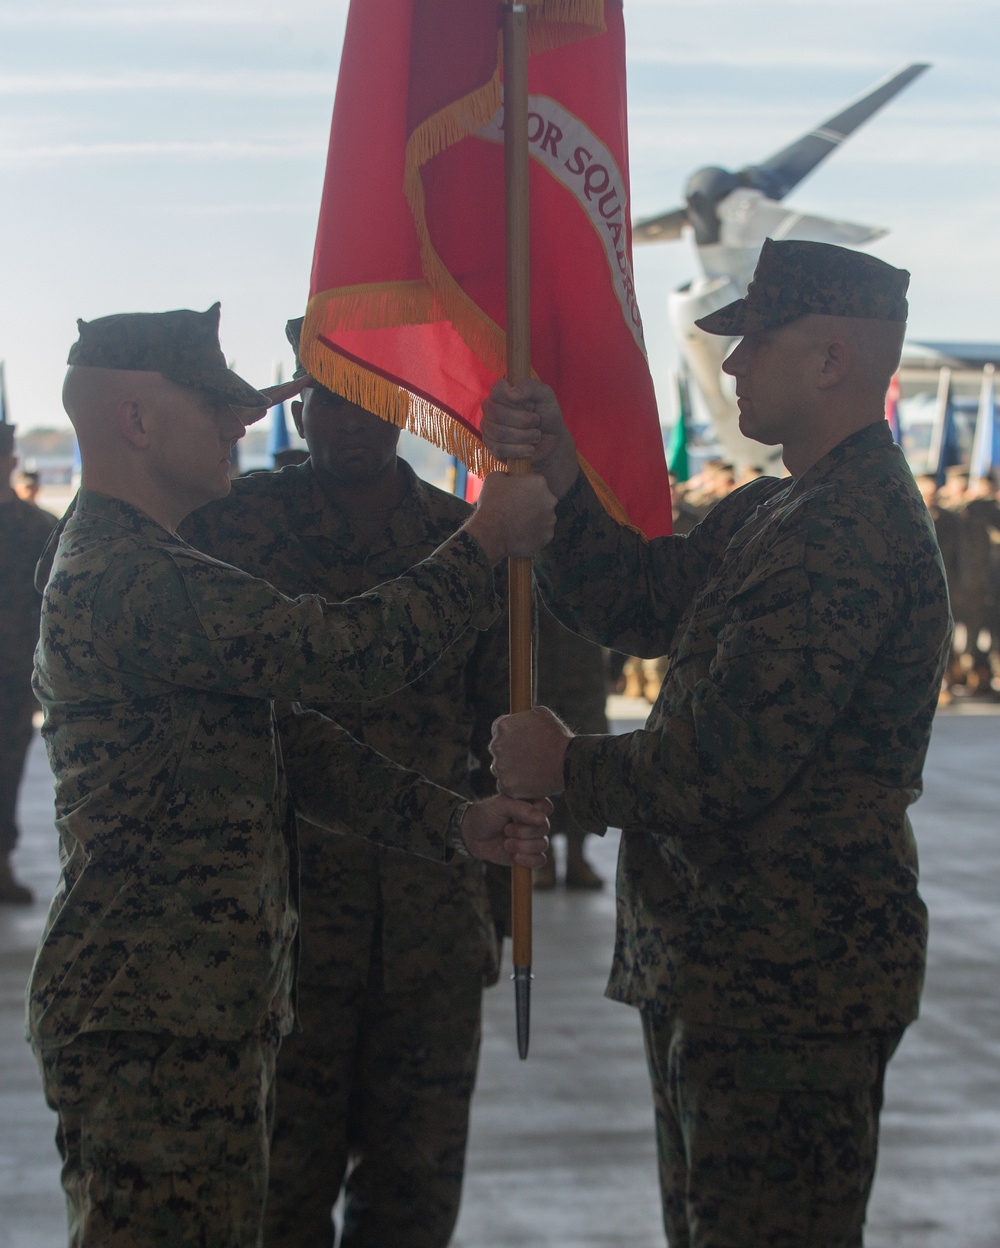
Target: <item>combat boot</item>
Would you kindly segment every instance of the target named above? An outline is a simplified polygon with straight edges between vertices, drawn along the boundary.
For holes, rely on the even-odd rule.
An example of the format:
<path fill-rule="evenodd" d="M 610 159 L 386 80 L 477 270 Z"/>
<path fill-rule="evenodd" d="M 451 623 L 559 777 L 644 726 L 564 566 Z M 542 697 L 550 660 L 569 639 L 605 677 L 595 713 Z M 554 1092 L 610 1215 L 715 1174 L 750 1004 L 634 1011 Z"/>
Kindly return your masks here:
<path fill-rule="evenodd" d="M 544 866 L 533 870 L 533 888 L 540 890 L 551 890 L 555 889 L 557 882 L 556 865 L 554 851 L 550 845 L 546 862 Z"/>
<path fill-rule="evenodd" d="M 34 900 L 34 895 L 31 889 L 17 880 L 14 875 L 8 858 L 3 856 L 0 860 L 0 904 L 21 905 L 31 905 Z"/>
<path fill-rule="evenodd" d="M 604 880 L 592 867 L 581 854 L 568 859 L 566 865 L 565 888 L 576 890 L 598 890 L 604 887 Z"/>

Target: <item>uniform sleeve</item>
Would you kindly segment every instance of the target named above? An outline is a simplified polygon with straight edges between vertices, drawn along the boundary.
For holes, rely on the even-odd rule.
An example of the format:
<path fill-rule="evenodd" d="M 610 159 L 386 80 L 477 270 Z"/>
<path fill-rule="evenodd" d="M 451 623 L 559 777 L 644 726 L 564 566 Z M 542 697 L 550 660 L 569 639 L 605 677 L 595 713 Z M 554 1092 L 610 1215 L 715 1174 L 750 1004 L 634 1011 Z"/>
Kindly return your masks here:
<path fill-rule="evenodd" d="M 565 770 L 567 799 L 583 825 L 670 827 L 674 832 L 736 822 L 757 814 L 789 786 L 808 757 L 823 748 L 823 738 L 891 630 L 895 613 L 890 572 L 872 559 L 882 540 L 865 522 L 803 520 L 720 608 L 714 653 L 707 674 L 684 689 L 684 668 L 670 673 L 682 700 L 657 728 L 616 737 L 579 737 L 570 742 Z"/>
<path fill-rule="evenodd" d="M 753 495 L 740 490 L 714 509 L 689 535 L 646 540 L 637 532 L 611 519 L 582 473 L 558 505 L 555 538 L 533 561 L 539 585 L 550 611 L 571 630 L 613 650 L 641 657 L 656 657 L 666 653 L 681 616 L 704 579 L 713 560 L 722 556 L 738 516 L 743 516 Z"/>
<path fill-rule="evenodd" d="M 471 777 L 473 791 L 477 797 L 486 797 L 496 793 L 496 782 L 490 771 L 491 758 L 489 748 L 494 720 L 509 711 L 509 634 L 507 614 L 506 577 L 501 586 L 501 614 L 491 627 L 480 634 L 466 669 L 466 698 L 473 715 L 470 749 L 478 768 Z"/>
<path fill-rule="evenodd" d="M 174 686 L 224 694 L 307 702 L 379 698 L 421 676 L 468 627 L 487 628 L 498 613 L 491 566 L 476 540 L 461 531 L 399 578 L 337 605 L 316 596 L 288 598 L 266 582 L 182 546 L 139 550 L 113 560 L 94 595 L 93 641 L 103 662 L 136 678 L 148 678 L 151 690 Z"/>
<path fill-rule="evenodd" d="M 405 769 L 351 736 L 344 728 L 317 712 L 286 704 L 277 709 L 283 756 L 296 813 L 313 824 L 350 831 L 379 846 L 399 849 L 439 862 L 449 861 L 454 853 L 445 845 L 450 819 L 468 799 L 436 785 L 417 772 Z"/>

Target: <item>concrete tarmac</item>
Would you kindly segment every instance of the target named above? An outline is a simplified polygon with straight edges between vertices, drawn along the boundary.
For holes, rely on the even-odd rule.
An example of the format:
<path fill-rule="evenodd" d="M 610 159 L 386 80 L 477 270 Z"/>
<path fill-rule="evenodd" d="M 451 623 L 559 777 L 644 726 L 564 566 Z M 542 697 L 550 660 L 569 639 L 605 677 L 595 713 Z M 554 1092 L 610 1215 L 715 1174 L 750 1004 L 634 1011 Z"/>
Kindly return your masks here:
<path fill-rule="evenodd" d="M 614 931 L 613 887 L 598 894 L 536 894 L 531 1053 L 524 1064 L 516 1056 L 512 989 L 505 977 L 487 996 L 484 1044 L 472 1124 L 466 1192 L 453 1248 L 662 1248 L 652 1116 L 637 1013 L 602 996 Z M 929 970 L 921 1018 L 908 1032 L 889 1070 L 878 1174 L 869 1212 L 866 1248 L 1000 1248 L 1000 819 L 1000 716 L 964 709 L 938 715 L 925 775 L 926 795 L 911 811 L 921 851 L 922 889 L 932 920 Z M 29 909 L 0 907 L 0 1248 L 54 1248 L 65 1243 L 65 1225 L 53 1136 L 55 1119 L 43 1102 L 35 1061 L 23 1039 L 23 988 L 57 874 L 51 786 L 43 750 L 35 739 L 21 805 L 23 840 L 14 865 L 42 900 Z M 588 853 L 600 872 L 612 879 L 618 836 L 611 832 L 603 841 L 589 840 Z M 618 718 L 619 732 L 639 725 Z"/>

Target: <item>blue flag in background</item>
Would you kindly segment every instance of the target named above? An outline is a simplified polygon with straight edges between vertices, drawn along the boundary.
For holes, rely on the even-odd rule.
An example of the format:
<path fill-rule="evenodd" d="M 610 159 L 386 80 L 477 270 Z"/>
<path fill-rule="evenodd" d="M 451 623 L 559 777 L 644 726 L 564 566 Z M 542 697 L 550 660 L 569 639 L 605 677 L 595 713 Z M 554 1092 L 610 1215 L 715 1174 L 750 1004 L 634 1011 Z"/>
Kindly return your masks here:
<path fill-rule="evenodd" d="M 970 480 L 982 479 L 988 475 L 992 469 L 1000 465 L 1000 439 L 997 427 L 997 411 L 994 380 L 994 367 L 988 363 L 984 368 L 970 467 Z"/>
<path fill-rule="evenodd" d="M 453 494 L 460 498 L 465 499 L 468 480 L 468 471 L 462 460 L 453 455 L 450 459 L 451 471 L 453 475 Z"/>
<path fill-rule="evenodd" d="M 947 468 L 961 463 L 961 452 L 951 392 L 951 370 L 947 367 L 940 369 L 936 411 L 928 454 L 927 472 L 935 475 L 940 486 L 944 484 Z"/>
<path fill-rule="evenodd" d="M 267 449 L 273 463 L 278 453 L 290 447 L 290 440 L 287 427 L 285 408 L 283 403 L 279 403 L 273 409 Z"/>

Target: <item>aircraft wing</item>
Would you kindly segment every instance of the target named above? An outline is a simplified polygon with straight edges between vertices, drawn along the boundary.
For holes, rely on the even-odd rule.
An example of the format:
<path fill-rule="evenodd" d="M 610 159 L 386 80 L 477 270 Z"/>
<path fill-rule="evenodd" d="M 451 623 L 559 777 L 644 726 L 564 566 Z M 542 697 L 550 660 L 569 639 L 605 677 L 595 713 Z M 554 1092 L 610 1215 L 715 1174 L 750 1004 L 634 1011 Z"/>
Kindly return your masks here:
<path fill-rule="evenodd" d="M 790 207 L 765 198 L 759 191 L 739 190 L 727 197 L 719 206 L 721 222 L 721 242 L 723 246 L 759 249 L 765 238 L 789 238 L 832 243 L 843 246 L 857 247 L 885 235 L 887 231 L 882 228 L 822 217 L 814 214 L 799 212 Z"/>
<path fill-rule="evenodd" d="M 868 92 L 808 133 L 754 167 L 768 178 L 767 192 L 771 199 L 780 200 L 859 127 L 886 103 L 930 66 L 924 63 L 914 63 L 884 79 Z"/>
<path fill-rule="evenodd" d="M 682 227 L 689 222 L 687 208 L 678 208 L 669 212 L 633 223 L 632 232 L 633 242 L 669 241 L 681 237 Z"/>

